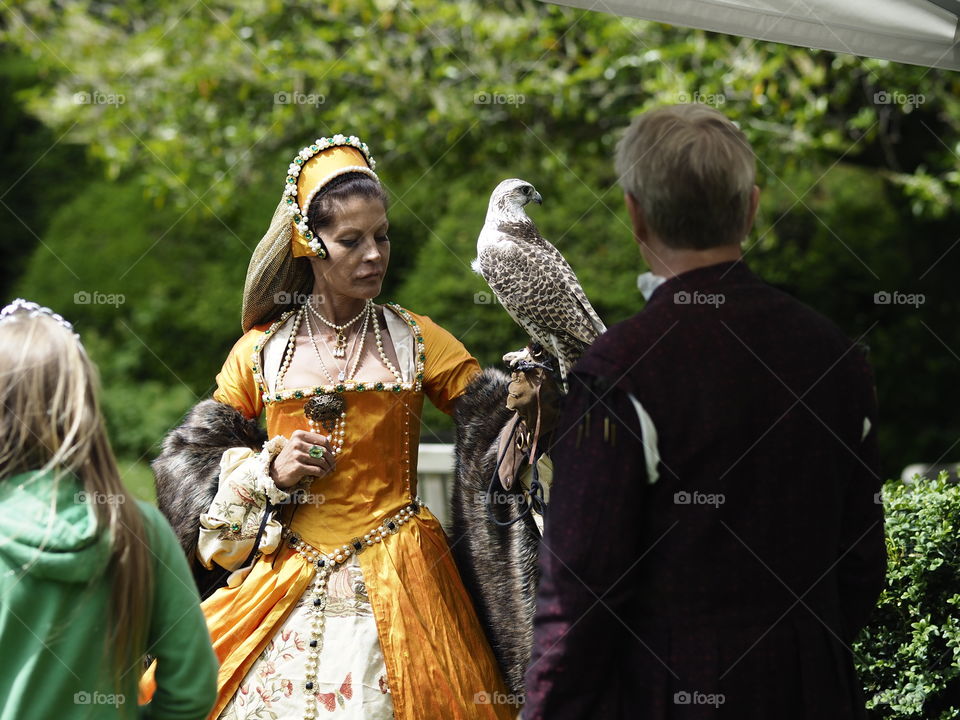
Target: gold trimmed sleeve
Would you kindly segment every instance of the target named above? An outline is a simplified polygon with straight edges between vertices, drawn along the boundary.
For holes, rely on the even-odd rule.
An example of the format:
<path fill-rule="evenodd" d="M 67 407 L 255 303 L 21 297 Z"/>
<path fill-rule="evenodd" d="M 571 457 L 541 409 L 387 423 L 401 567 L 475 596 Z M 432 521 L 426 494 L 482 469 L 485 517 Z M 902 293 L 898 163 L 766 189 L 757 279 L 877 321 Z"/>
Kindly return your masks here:
<path fill-rule="evenodd" d="M 259 417 L 263 409 L 263 401 L 253 373 L 253 351 L 264 335 L 261 329 L 253 328 L 242 336 L 231 350 L 216 378 L 217 388 L 213 395 L 215 400 L 232 406 L 247 418 L 251 419 Z"/>
<path fill-rule="evenodd" d="M 425 393 L 436 407 L 447 414 L 452 414 L 454 401 L 463 393 L 469 383 L 481 370 L 479 363 L 456 337 L 433 321 L 427 316 L 415 315 L 423 334 L 425 357 L 423 387 Z"/>

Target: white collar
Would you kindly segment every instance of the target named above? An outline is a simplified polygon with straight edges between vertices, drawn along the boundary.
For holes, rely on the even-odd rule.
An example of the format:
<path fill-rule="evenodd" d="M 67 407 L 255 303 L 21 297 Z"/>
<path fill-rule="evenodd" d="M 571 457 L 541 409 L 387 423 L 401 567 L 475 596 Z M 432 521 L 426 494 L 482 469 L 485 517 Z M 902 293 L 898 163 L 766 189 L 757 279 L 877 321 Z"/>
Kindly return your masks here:
<path fill-rule="evenodd" d="M 658 276 L 648 271 L 638 275 L 637 280 L 637 286 L 645 300 L 649 300 L 653 293 L 667 278 L 662 276 Z"/>

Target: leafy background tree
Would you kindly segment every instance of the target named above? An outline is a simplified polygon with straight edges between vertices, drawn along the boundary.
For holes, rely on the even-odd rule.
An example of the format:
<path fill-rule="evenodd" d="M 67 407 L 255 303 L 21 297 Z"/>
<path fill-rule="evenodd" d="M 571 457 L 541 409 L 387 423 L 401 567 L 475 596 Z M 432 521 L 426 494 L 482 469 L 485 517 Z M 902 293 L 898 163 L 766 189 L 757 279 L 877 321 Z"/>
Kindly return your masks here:
<path fill-rule="evenodd" d="M 307 141 L 337 131 L 360 134 L 371 145 L 391 197 L 392 259 L 383 297 L 429 315 L 451 330 L 488 366 L 526 340 L 469 268 L 490 190 L 505 176 L 532 180 L 546 200 L 530 213 L 570 261 L 602 317 L 612 325 L 643 307 L 634 276 L 645 269 L 632 238 L 611 161 L 616 140 L 633 115 L 666 102 L 712 103 L 740 124 L 756 149 L 762 198 L 758 221 L 746 244 L 746 260 L 764 277 L 817 309 L 871 347 L 879 394 L 884 474 L 895 477 L 911 461 L 957 460 L 960 443 L 956 388 L 960 386 L 958 321 L 960 94 L 958 74 L 618 18 L 526 0 L 337 0 L 300 6 L 287 0 L 167 1 L 12 0 L 0 16 L 0 168 L 0 296 L 22 295 L 52 306 L 75 322 L 102 373 L 107 420 L 130 485 L 150 495 L 149 461 L 164 434 L 194 402 L 211 394 L 222 360 L 239 335 L 241 290 L 248 259 L 272 215 L 289 158 Z M 935 609 L 956 604 L 955 493 L 941 487 L 935 503 L 890 489 L 891 585 L 881 602 L 882 618 L 857 650 L 876 718 L 940 716 L 956 689 L 956 628 Z M 432 411 L 425 418 L 424 441 L 450 440 L 449 419 Z M 918 295 L 915 304 L 883 303 L 879 293 Z M 905 565 L 918 546 L 935 549 Z M 902 618 L 921 618 L 908 632 Z M 892 691 L 906 677 L 908 693 Z"/>
<path fill-rule="evenodd" d="M 532 1 L 344 0 L 302 7 L 285 1 L 123 3 L 64 0 L 10 3 L 1 31 L 5 182 L 0 208 L 5 256 L 0 282 L 5 298 L 19 293 L 49 304 L 76 321 L 103 372 L 107 412 L 116 446 L 131 461 L 151 458 L 162 435 L 192 403 L 208 394 L 223 358 L 239 334 L 239 305 L 245 266 L 275 207 L 286 165 L 295 150 L 322 133 L 355 132 L 370 142 L 391 195 L 392 261 L 384 297 L 428 314 L 455 332 L 486 366 L 525 340 L 469 267 L 490 190 L 505 176 L 532 180 L 546 200 L 530 213 L 571 262 L 608 325 L 642 308 L 634 276 L 644 268 L 631 236 L 611 160 L 616 139 L 634 114 L 659 104 L 696 101 L 714 104 L 740 124 L 757 150 L 762 209 L 747 246 L 747 261 L 766 278 L 824 313 L 871 346 L 880 399 L 885 474 L 896 475 L 909 461 L 955 459 L 960 432 L 954 395 L 960 376 L 956 293 L 952 292 L 960 257 L 957 211 L 960 98 L 957 74 L 636 21 Z M 435 412 L 426 417 L 424 439 L 450 439 L 450 422 Z M 923 293 L 923 305 L 877 304 L 877 292 Z M 121 304 L 84 304 L 79 293 L 124 296 Z"/>

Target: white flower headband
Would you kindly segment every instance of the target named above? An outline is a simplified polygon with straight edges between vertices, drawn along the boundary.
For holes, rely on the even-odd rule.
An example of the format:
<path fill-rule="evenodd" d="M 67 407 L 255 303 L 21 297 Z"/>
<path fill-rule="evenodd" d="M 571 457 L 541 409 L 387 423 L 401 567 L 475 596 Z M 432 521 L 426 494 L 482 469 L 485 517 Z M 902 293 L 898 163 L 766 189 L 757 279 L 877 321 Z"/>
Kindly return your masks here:
<path fill-rule="evenodd" d="M 379 178 L 373 171 L 376 165 L 368 146 L 355 135 L 347 136 L 337 134 L 329 138 L 325 137 L 316 139 L 315 143 L 300 150 L 288 167 L 288 174 L 285 180 L 284 194 L 295 227 L 307 242 L 308 247 L 320 257 L 326 257 L 326 251 L 319 236 L 310 229 L 307 221 L 308 209 L 315 195 L 334 178 L 347 173 L 357 172 L 366 174 L 379 183 Z M 369 166 L 356 165 L 342 166 L 325 175 L 309 190 L 300 207 L 297 207 L 298 179 L 304 166 L 314 156 L 328 149 L 342 146 L 352 146 L 361 152 Z"/>
<path fill-rule="evenodd" d="M 17 319 L 15 315 L 26 313 L 28 317 L 33 317 L 46 316 L 52 318 L 62 326 L 68 330 L 79 340 L 79 336 L 75 331 L 72 324 L 60 315 L 49 308 L 21 298 L 17 298 L 9 304 L 0 310 L 0 324 Z"/>

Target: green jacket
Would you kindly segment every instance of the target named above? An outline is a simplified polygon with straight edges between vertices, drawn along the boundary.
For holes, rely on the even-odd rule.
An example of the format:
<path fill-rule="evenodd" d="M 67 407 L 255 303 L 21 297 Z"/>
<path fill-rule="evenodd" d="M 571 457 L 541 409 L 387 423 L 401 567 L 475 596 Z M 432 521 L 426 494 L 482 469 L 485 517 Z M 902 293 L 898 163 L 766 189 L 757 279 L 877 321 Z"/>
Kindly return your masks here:
<path fill-rule="evenodd" d="M 152 718 L 201 720 L 209 713 L 216 696 L 217 661 L 213 651 L 195 585 L 182 551 L 166 519 L 152 506 L 139 502 L 153 559 L 154 585 L 147 652 L 157 657 L 157 691 L 150 705 L 137 707 L 137 689 L 142 667 L 132 667 L 123 677 L 120 693 L 114 687 L 103 639 L 109 630 L 110 573 L 106 571 L 110 557 L 108 533 L 97 531 L 93 503 L 113 498 L 89 498 L 75 478 L 67 474 L 55 482 L 53 476 L 35 471 L 0 480 L 0 720 L 56 720 L 123 718 Z"/>

